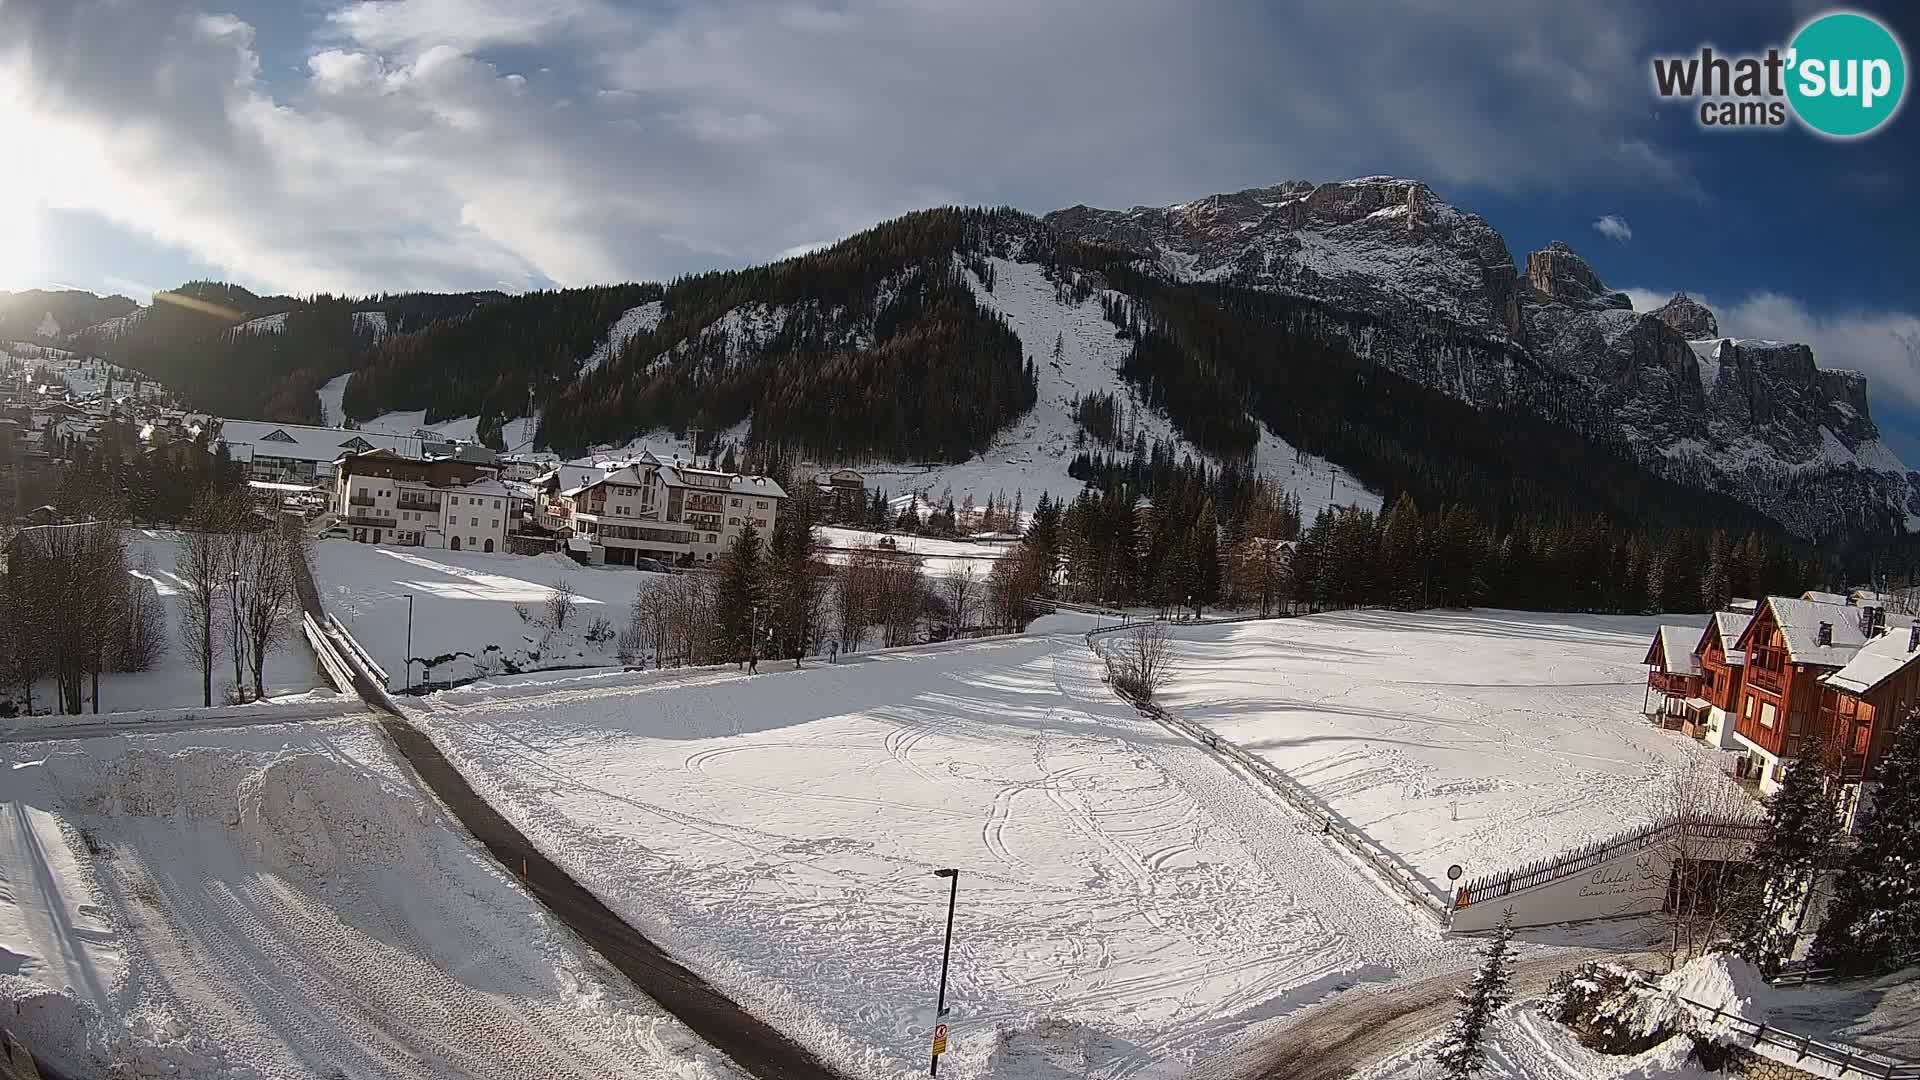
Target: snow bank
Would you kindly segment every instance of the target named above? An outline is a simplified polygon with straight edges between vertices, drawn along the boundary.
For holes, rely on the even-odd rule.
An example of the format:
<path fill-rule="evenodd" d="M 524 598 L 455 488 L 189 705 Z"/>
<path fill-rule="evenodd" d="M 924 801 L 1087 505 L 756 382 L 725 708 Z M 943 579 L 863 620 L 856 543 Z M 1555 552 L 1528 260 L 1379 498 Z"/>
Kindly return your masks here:
<path fill-rule="evenodd" d="M 0 823 L 28 812 L 57 816 L 66 860 L 0 860 L 0 933 L 24 898 L 54 897 L 66 910 L 97 913 L 105 931 L 70 928 L 60 919 L 24 920 L 36 933 L 27 948 L 41 957 L 71 956 L 81 946 L 112 956 L 117 966 L 67 964 L 78 977 L 54 977 L 51 964 L 28 976 L 0 974 L 0 1006 L 42 1059 L 71 1074 L 251 1078 L 316 1075 L 531 1078 L 600 1076 L 732 1080 L 738 1072 L 577 944 L 453 823 L 366 725 L 331 724 L 301 729 L 105 739 L 19 748 L 22 759 L 0 773 Z"/>
<path fill-rule="evenodd" d="M 1725 1014 L 1760 1023 L 1770 1020 L 1775 1011 L 1776 991 L 1764 980 L 1757 967 L 1737 956 L 1721 953 L 1696 958 L 1663 978 L 1660 985 L 1667 994 L 1686 999 L 1709 1010 L 1718 1009 Z M 1724 1022 L 1714 1023 L 1710 1013 L 1684 1009 L 1683 1022 L 1699 1033 L 1723 1041 L 1733 1041 L 1734 1036 L 1745 1033 Z"/>

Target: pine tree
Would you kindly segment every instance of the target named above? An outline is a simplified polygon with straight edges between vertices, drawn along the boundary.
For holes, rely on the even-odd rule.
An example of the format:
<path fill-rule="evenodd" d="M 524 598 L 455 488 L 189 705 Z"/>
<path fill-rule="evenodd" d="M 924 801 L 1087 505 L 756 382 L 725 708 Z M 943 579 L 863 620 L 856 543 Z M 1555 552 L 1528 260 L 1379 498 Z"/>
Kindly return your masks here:
<path fill-rule="evenodd" d="M 1868 802 L 1861 816 L 1854 846 L 1837 883 L 1835 893 L 1812 947 L 1811 960 L 1815 965 L 1835 967 L 1848 974 L 1862 974 L 1892 970 L 1911 960 L 1920 949 L 1920 808 L 1920 708 L 1908 709 L 1879 768 Z"/>
<path fill-rule="evenodd" d="M 1724 533 L 1715 532 L 1711 543 L 1707 566 L 1701 583 L 1701 601 L 1707 612 L 1717 612 L 1725 609 L 1731 597 L 1731 566 L 1733 559 L 1732 547 Z"/>
<path fill-rule="evenodd" d="M 1508 955 L 1513 934 L 1512 911 L 1509 907 L 1488 947 L 1481 966 L 1467 986 L 1457 993 L 1459 1007 L 1437 1051 L 1436 1058 L 1448 1080 L 1468 1080 L 1482 1070 L 1485 1063 L 1484 1042 L 1488 1029 L 1499 1011 L 1509 1001 Z"/>
<path fill-rule="evenodd" d="M 723 654 L 741 660 L 750 655 L 755 643 L 755 608 L 759 601 L 758 588 L 760 581 L 760 539 L 756 529 L 749 525 L 744 527 L 724 556 L 718 571 L 717 617 Z"/>
<path fill-rule="evenodd" d="M 1765 972 L 1774 972 L 1791 953 L 1811 891 L 1828 861 L 1840 833 L 1837 781 L 1831 774 L 1825 746 L 1810 738 L 1787 770 L 1780 789 L 1767 799 L 1767 834 L 1756 844 L 1751 860 L 1755 893 L 1739 933 L 1741 954 Z"/>

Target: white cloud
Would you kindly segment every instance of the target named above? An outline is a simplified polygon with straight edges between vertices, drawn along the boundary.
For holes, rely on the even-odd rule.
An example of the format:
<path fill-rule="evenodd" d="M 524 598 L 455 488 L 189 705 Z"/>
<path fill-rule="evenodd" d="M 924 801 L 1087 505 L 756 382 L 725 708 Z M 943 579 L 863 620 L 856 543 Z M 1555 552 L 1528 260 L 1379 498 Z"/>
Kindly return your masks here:
<path fill-rule="evenodd" d="M 1640 288 L 1628 288 L 1619 290 L 1629 296 L 1634 311 L 1643 313 L 1655 311 L 1666 304 L 1673 297 L 1671 292 L 1664 293 Z M 1694 299 L 1711 308 L 1711 304 L 1699 296 L 1691 294 Z"/>
<path fill-rule="evenodd" d="M 1631 240 L 1633 233 L 1629 224 L 1624 217 L 1616 214 L 1606 214 L 1592 222 L 1593 229 L 1602 235 L 1623 244 Z"/>
<path fill-rule="evenodd" d="M 1402 0 L 1388 14 L 1327 4 L 1279 18 L 1256 4 L 1197 19 L 1175 0 L 1115 5 L 1099 0 L 837 0 L 833 5 L 778 7 L 751 0 L 701 0 L 619 10 L 608 0 L 332 0 L 298 76 L 263 68 L 250 26 L 233 17 L 199 15 L 200 0 L 5 0 L 0 3 L 0 85 L 25 87 L 17 102 L 60 167 L 40 194 L 50 205 L 93 211 L 169 244 L 256 288 L 291 291 L 487 287 L 497 281 L 578 283 L 655 276 L 769 258 L 928 204 L 1008 203 L 1039 211 L 1080 202 L 1125 206 L 1276 182 L 1399 171 L 1447 188 L 1533 190 L 1651 181 L 1687 189 L 1685 170 L 1636 137 L 1645 112 L 1640 60 L 1651 19 L 1610 5 L 1548 11 L 1521 0 L 1478 6 L 1468 15 Z M 1491 70 L 1467 69 L 1449 59 L 1465 53 L 1503 58 Z M 67 61 L 73 41 L 87 42 L 87 64 Z"/>

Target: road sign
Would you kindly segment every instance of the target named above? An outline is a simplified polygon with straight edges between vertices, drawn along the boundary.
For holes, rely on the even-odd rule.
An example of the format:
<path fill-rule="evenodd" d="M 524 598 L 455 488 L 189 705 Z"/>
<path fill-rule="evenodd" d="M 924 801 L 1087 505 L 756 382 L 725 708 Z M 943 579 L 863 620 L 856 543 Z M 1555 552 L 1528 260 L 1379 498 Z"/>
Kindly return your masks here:
<path fill-rule="evenodd" d="M 1463 875 L 1463 868 L 1458 864 L 1449 865 L 1447 872 L 1448 881 L 1458 881 Z"/>
<path fill-rule="evenodd" d="M 948 1033 L 948 1027 L 944 1022 L 935 1026 L 932 1043 L 932 1055 L 936 1057 L 943 1055 L 947 1051 Z"/>

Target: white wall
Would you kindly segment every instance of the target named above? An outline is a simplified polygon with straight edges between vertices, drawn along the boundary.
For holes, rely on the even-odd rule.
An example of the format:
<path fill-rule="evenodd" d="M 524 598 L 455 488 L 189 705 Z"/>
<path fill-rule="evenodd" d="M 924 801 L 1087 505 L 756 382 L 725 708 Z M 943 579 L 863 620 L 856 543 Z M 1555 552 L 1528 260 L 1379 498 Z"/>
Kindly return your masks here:
<path fill-rule="evenodd" d="M 1513 908 L 1515 926 L 1538 926 L 1646 914 L 1663 909 L 1671 872 L 1671 848 L 1657 843 L 1643 850 L 1627 850 L 1582 872 L 1498 897 L 1490 897 L 1453 910 L 1450 928 L 1468 932 L 1496 928 L 1508 907 Z M 1687 844 L 1693 857 L 1720 858 L 1744 856 L 1748 843 L 1737 841 L 1693 841 Z"/>

